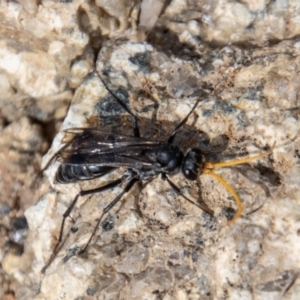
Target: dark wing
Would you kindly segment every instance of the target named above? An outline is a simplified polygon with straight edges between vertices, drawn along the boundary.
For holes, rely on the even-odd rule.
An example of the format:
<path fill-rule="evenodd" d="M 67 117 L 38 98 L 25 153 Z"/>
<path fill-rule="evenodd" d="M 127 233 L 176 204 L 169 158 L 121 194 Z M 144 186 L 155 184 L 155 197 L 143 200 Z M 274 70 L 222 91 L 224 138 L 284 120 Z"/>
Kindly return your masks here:
<path fill-rule="evenodd" d="M 228 146 L 229 142 L 229 138 L 227 135 L 223 134 L 211 139 L 209 137 L 206 133 L 200 131 L 199 135 L 199 139 L 197 147 L 198 148 L 205 154 L 217 154 L 222 152 L 226 150 Z"/>
<path fill-rule="evenodd" d="M 141 153 L 145 151 L 159 146 L 163 143 L 126 135 L 109 134 L 97 129 L 89 129 L 73 128 L 65 131 L 66 134 L 63 140 L 63 142 L 69 145 L 58 154 L 58 160 L 65 164 L 76 165 L 86 165 L 109 166 L 116 167 L 123 166 L 137 168 L 144 166 L 151 166 L 154 162 Z"/>

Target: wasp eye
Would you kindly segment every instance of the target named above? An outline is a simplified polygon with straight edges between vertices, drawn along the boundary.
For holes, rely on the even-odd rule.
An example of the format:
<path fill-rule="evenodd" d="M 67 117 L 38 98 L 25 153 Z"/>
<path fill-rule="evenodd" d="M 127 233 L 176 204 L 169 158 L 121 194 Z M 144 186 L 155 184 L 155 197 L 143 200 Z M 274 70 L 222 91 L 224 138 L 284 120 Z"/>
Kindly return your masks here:
<path fill-rule="evenodd" d="M 186 169 L 182 171 L 184 172 L 183 173 L 185 177 L 189 180 L 193 181 L 197 179 L 197 169 L 194 170 L 190 169 Z"/>

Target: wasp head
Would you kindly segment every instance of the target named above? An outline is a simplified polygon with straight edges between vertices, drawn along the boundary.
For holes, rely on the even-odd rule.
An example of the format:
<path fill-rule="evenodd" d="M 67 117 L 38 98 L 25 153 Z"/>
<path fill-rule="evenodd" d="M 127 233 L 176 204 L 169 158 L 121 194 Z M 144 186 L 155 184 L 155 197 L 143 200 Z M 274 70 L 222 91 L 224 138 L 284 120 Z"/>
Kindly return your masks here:
<path fill-rule="evenodd" d="M 191 148 L 186 154 L 183 160 L 181 170 L 184 176 L 189 180 L 196 180 L 197 178 L 200 174 L 203 168 L 205 160 L 205 158 L 200 149 L 195 148 Z"/>

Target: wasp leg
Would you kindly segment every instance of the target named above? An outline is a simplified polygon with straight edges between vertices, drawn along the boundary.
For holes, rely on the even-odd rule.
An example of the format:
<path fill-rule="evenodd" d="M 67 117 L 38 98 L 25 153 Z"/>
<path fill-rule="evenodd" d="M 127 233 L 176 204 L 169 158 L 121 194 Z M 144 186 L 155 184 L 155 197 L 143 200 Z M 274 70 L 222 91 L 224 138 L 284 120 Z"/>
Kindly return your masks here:
<path fill-rule="evenodd" d="M 47 263 L 40 272 L 44 273 L 45 271 L 52 262 L 56 256 L 59 250 L 59 247 L 62 241 L 65 223 L 66 218 L 69 216 L 75 206 L 77 202 L 79 197 L 87 195 L 96 193 L 100 193 L 104 191 L 115 187 L 122 183 L 124 181 L 124 177 L 121 178 L 116 180 L 104 186 L 97 188 L 89 190 L 81 191 L 77 194 L 63 215 L 63 217 L 60 229 L 59 237 L 51 256 Z"/>
<path fill-rule="evenodd" d="M 140 137 L 140 132 L 138 124 L 139 120 L 137 116 L 133 113 L 125 103 L 111 90 L 103 79 L 99 72 L 95 69 L 95 70 L 103 84 L 108 91 L 123 108 L 133 117 L 133 126 L 134 136 L 136 137 Z"/>
<path fill-rule="evenodd" d="M 203 172 L 204 174 L 208 174 L 212 176 L 218 180 L 227 190 L 233 197 L 238 207 L 238 209 L 235 215 L 228 223 L 229 224 L 233 223 L 234 222 L 242 215 L 243 211 L 243 206 L 241 201 L 239 197 L 235 191 L 223 178 L 212 171 L 208 169 L 204 169 Z"/>
<path fill-rule="evenodd" d="M 214 213 L 213 212 L 205 203 L 199 203 L 201 204 L 196 203 L 192 200 L 188 198 L 184 195 L 181 193 L 180 188 L 173 183 L 167 176 L 167 175 L 163 173 L 161 177 L 162 177 L 162 179 L 167 181 L 169 184 L 174 190 L 177 194 L 181 196 L 188 201 L 194 205 L 198 207 L 204 211 L 205 212 L 212 216 L 213 216 Z"/>
<path fill-rule="evenodd" d="M 224 162 L 216 163 L 212 163 L 208 162 L 204 164 L 203 173 L 208 174 L 216 178 L 227 190 L 233 197 L 237 203 L 238 209 L 234 217 L 228 223 L 230 224 L 234 222 L 242 215 L 243 211 L 243 207 L 242 203 L 240 199 L 232 187 L 221 177 L 212 171 L 212 169 L 225 167 L 242 164 L 268 156 L 272 151 L 275 145 L 270 149 L 270 150 L 264 153 L 250 157 Z"/>
<path fill-rule="evenodd" d="M 193 107 L 189 113 L 187 115 L 175 128 L 169 138 L 168 141 L 169 144 L 173 144 L 172 143 L 179 129 L 185 124 L 189 117 L 193 112 L 196 108 L 200 101 L 201 100 L 197 100 Z"/>
<path fill-rule="evenodd" d="M 110 203 L 104 208 L 100 217 L 96 224 L 96 225 L 89 239 L 84 248 L 79 252 L 81 253 L 85 252 L 85 251 L 89 245 L 94 236 L 97 231 L 100 224 L 105 214 L 107 213 L 118 203 L 125 193 L 129 192 L 130 190 L 133 186 L 139 179 L 137 178 L 132 178 L 120 194 Z"/>

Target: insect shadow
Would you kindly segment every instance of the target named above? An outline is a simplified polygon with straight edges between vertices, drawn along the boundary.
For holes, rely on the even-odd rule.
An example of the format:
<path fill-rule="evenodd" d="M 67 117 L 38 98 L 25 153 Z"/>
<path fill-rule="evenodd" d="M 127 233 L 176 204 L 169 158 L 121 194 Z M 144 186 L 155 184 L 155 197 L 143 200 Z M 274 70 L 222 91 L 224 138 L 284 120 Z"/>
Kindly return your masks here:
<path fill-rule="evenodd" d="M 100 74 L 96 71 L 103 84 L 114 99 L 132 118 L 133 136 L 127 135 L 115 134 L 95 128 L 71 128 L 64 131 L 65 135 L 62 141 L 64 145 L 59 151 L 55 153 L 43 170 L 47 168 L 55 159 L 61 162 L 55 176 L 57 183 L 66 184 L 95 179 L 121 167 L 127 168 L 121 177 L 103 186 L 92 189 L 79 191 L 63 215 L 58 239 L 50 258 L 42 270 L 44 273 L 59 251 L 62 244 L 66 218 L 69 217 L 79 198 L 84 196 L 102 192 L 123 185 L 122 191 L 104 208 L 88 241 L 80 253 L 84 252 L 88 247 L 105 215 L 129 192 L 136 183 L 160 176 L 177 194 L 200 208 L 209 215 L 213 215 L 213 211 L 203 202 L 196 203 L 184 195 L 181 190 L 168 176 L 180 173 L 189 181 L 196 181 L 202 173 L 209 174 L 218 180 L 234 198 L 238 208 L 230 223 L 238 219 L 243 214 L 243 206 L 238 196 L 232 187 L 222 178 L 213 171 L 214 168 L 224 167 L 241 164 L 267 156 L 270 151 L 251 157 L 226 162 L 214 163 L 205 161 L 210 153 L 223 151 L 217 146 L 207 142 L 205 135 L 198 147 L 189 149 L 184 153 L 181 147 L 174 145 L 174 140 L 179 131 L 185 124 L 203 97 L 197 100 L 190 111 L 173 130 L 166 142 L 156 141 L 140 137 L 139 119 L 124 102 L 107 85 Z M 209 95 L 203 91 L 204 97 Z"/>

